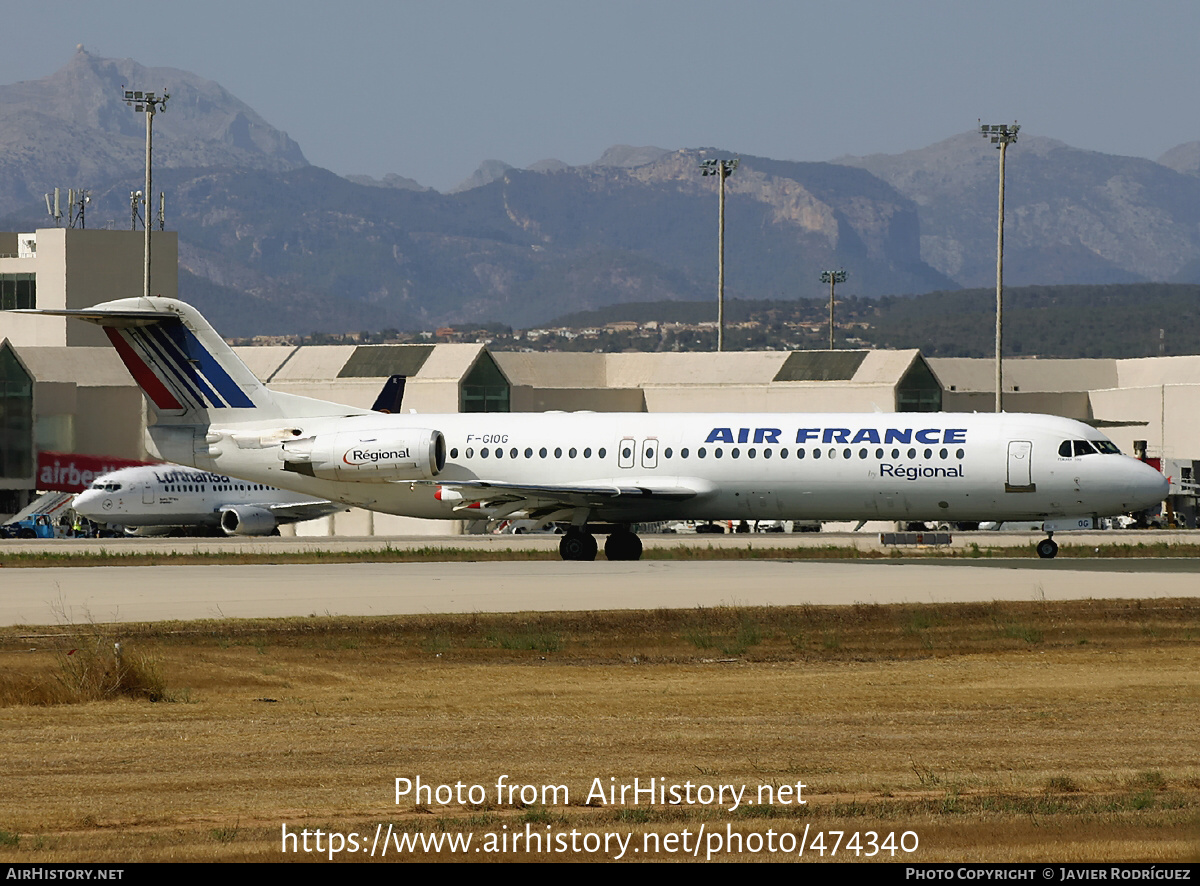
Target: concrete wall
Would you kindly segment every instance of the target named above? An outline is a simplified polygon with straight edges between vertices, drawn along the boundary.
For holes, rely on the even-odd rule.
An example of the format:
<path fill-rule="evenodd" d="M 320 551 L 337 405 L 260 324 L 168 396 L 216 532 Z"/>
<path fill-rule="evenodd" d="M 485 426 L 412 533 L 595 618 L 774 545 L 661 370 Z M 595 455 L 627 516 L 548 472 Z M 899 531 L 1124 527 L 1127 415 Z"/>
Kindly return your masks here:
<path fill-rule="evenodd" d="M 1092 404 L 1097 419 L 1112 422 L 1145 422 L 1126 426 L 1103 427 L 1103 431 L 1126 452 L 1132 454 L 1134 440 L 1147 440 L 1149 455 L 1175 459 L 1191 459 L 1200 457 L 1200 385 L 1157 385 L 1150 387 L 1126 388 L 1092 392 Z"/>
<path fill-rule="evenodd" d="M 49 228 L 37 230 L 37 252 L 35 258 L 0 258 L 0 273 L 35 273 L 38 308 L 83 308 L 105 301 L 142 295 L 144 286 L 143 275 L 144 236 L 142 232 Z M 8 337 L 16 346 L 108 346 L 108 341 L 102 330 L 92 324 L 60 318 L 2 314 L 0 318 L 0 338 Z M 176 232 L 152 232 L 152 294 L 178 298 L 178 238 Z M 16 234 L 7 233 L 0 236 L 12 241 L 12 249 L 0 248 L 0 256 L 15 251 Z"/>
<path fill-rule="evenodd" d="M 859 386 L 842 383 L 826 384 L 818 383 L 783 383 L 752 385 L 707 385 L 660 387 L 648 387 L 644 389 L 647 411 L 663 413 L 686 412 L 768 412 L 785 413 L 810 412 L 895 412 L 895 392 L 891 385 L 873 385 Z"/>
<path fill-rule="evenodd" d="M 1092 419 L 1090 394 L 1086 391 L 1062 392 L 1046 392 L 1042 391 L 1026 392 L 1017 391 L 1004 393 L 1003 403 L 1005 412 L 1029 413 L 1058 415 L 1083 421 Z M 944 390 L 943 395 L 943 410 L 949 412 L 994 412 L 995 400 L 994 392 L 974 391 L 956 391 Z"/>
<path fill-rule="evenodd" d="M 583 410 L 598 412 L 647 412 L 644 392 L 640 389 L 540 388 L 513 385 L 510 390 L 510 404 L 512 412 L 578 411 Z"/>
<path fill-rule="evenodd" d="M 60 267 L 65 269 L 65 279 L 62 283 L 66 307 L 74 309 L 87 307 L 107 300 L 140 296 L 144 290 L 144 232 L 128 231 L 47 229 L 38 231 L 38 261 L 44 261 L 43 240 L 53 244 L 54 257 L 45 272 L 57 274 Z M 176 232 L 152 232 L 151 295 L 178 298 L 178 238 Z M 68 346 L 95 346 L 108 344 L 107 338 L 98 326 L 67 320 L 66 334 Z M 39 303 L 41 299 L 43 271 L 39 271 Z"/>
<path fill-rule="evenodd" d="M 77 411 L 75 419 L 75 453 L 105 455 L 137 460 L 149 459 L 145 443 L 145 405 L 141 390 L 131 385 L 118 387 L 90 387 L 79 390 L 79 397 L 87 401 L 86 407 Z"/>
<path fill-rule="evenodd" d="M 371 512 L 363 509 L 355 508 L 315 520 L 280 527 L 281 534 L 286 536 L 305 537 L 351 536 L 356 537 L 436 536 L 462 534 L 462 521 L 425 520 Z"/>

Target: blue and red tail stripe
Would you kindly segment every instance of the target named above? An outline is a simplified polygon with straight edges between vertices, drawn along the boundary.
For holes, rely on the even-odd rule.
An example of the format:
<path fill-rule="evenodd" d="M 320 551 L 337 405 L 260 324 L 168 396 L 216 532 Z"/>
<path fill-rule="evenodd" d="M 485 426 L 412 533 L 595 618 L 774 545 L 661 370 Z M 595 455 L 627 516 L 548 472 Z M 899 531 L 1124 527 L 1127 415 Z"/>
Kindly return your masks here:
<path fill-rule="evenodd" d="M 175 397 L 122 335 L 120 330 L 113 327 L 104 327 L 104 331 L 134 379 L 159 410 L 183 410 L 184 408 Z"/>
<path fill-rule="evenodd" d="M 219 408 L 227 406 L 197 372 L 192 362 L 185 355 L 182 360 L 172 343 L 157 326 L 152 326 L 129 330 L 130 337 L 137 341 L 143 351 L 151 359 L 151 365 L 157 365 L 174 380 L 176 388 L 183 391 L 195 406 Z"/>
<path fill-rule="evenodd" d="M 179 320 L 168 320 L 148 326 L 117 329 L 105 326 L 106 333 L 134 378 L 159 409 L 173 410 L 238 407 L 253 408 L 254 404 L 193 334 Z"/>

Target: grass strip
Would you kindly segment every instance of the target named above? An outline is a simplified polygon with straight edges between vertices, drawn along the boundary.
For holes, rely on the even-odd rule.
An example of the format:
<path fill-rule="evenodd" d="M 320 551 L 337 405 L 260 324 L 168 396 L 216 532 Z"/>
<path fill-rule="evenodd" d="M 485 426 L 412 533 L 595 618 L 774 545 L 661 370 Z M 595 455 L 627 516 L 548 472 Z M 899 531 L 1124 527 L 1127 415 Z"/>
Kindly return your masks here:
<path fill-rule="evenodd" d="M 313 550 L 298 552 L 277 551 L 253 552 L 199 550 L 160 552 L 101 549 L 97 552 L 0 552 L 0 568 L 187 565 L 230 565 L 336 563 L 559 561 L 558 551 L 514 548 L 486 549 L 433 546 L 406 548 L 388 546 L 378 549 L 350 551 Z M 965 548 L 861 548 L 853 544 L 811 547 L 699 546 L 646 547 L 643 560 L 850 560 L 917 559 L 927 560 L 1013 558 L 1037 559 L 1034 544 L 990 547 L 973 543 Z M 1064 559 L 1200 558 L 1200 544 L 1171 544 L 1162 542 L 1147 544 L 1060 545 L 1058 557 Z"/>

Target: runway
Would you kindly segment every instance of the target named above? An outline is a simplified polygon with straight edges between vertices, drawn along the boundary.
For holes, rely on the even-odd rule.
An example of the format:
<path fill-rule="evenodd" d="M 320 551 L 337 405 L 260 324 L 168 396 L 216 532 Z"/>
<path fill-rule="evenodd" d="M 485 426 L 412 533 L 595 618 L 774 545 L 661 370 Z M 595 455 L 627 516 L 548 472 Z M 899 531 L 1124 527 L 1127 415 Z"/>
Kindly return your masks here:
<path fill-rule="evenodd" d="M 1087 599 L 1195 597 L 1200 594 L 1200 559 L 1046 560 L 1023 559 L 908 561 L 645 561 L 628 563 L 528 562 L 447 563 L 5 568 L 0 574 L 0 626 L 297 616 L 680 608 L 734 605 L 773 606 Z"/>

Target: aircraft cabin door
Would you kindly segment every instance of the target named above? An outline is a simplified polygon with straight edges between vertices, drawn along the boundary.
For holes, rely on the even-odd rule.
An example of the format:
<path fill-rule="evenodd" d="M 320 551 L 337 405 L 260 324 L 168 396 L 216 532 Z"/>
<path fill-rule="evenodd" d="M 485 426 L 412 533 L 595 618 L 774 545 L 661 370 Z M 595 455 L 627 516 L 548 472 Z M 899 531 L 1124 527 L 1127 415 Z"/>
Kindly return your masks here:
<path fill-rule="evenodd" d="M 652 469 L 657 467 L 659 441 L 655 438 L 646 438 L 641 445 L 641 467 L 647 469 Z"/>
<path fill-rule="evenodd" d="M 620 441 L 618 452 L 618 468 L 627 469 L 634 467 L 637 442 L 634 438 L 626 437 Z"/>
<path fill-rule="evenodd" d="M 152 505 L 155 503 L 154 484 L 150 482 L 146 482 L 143 487 L 143 497 L 142 495 L 143 504 L 148 505 Z"/>
<path fill-rule="evenodd" d="M 1028 441 L 1010 441 L 1008 445 L 1008 456 L 1007 479 L 1005 487 L 1005 492 L 1033 492 L 1037 489 L 1031 478 L 1031 463 L 1032 443 Z"/>

